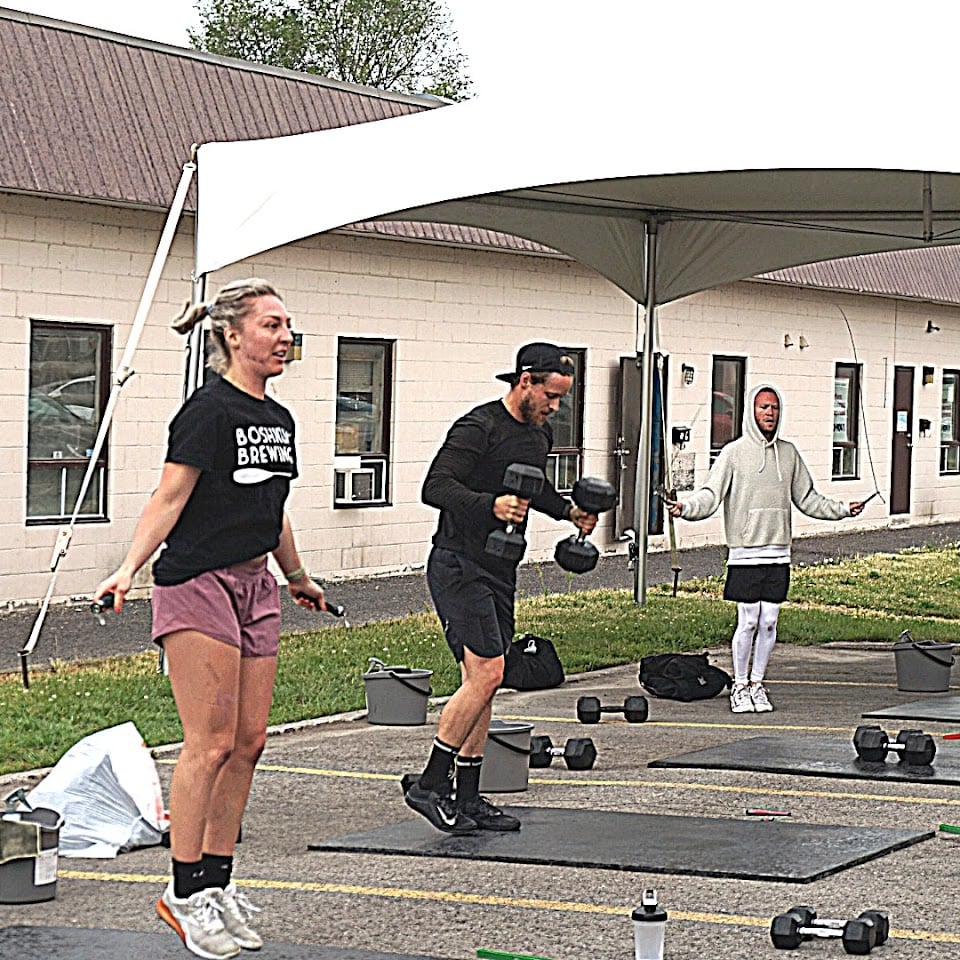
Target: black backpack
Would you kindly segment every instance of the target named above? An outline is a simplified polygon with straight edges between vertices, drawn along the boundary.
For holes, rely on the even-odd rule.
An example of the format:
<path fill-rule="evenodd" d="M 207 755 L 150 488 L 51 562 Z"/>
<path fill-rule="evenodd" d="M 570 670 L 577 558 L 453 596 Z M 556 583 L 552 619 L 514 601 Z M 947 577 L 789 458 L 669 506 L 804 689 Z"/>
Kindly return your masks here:
<path fill-rule="evenodd" d="M 686 654 L 668 653 L 647 656 L 640 659 L 639 683 L 651 696 L 685 702 L 715 697 L 725 689 L 732 687 L 732 678 L 727 672 L 709 664 L 707 654 Z"/>

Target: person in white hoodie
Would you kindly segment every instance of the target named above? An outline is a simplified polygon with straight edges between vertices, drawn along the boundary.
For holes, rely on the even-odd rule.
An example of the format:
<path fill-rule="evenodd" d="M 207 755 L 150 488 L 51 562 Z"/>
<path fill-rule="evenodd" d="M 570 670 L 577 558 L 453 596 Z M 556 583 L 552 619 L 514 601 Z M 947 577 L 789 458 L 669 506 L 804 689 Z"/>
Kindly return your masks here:
<path fill-rule="evenodd" d="M 683 500 L 666 500 L 666 505 L 672 517 L 695 521 L 711 516 L 722 505 L 728 553 L 724 599 L 737 602 L 737 625 L 732 640 L 734 683 L 730 697 L 732 712 L 768 712 L 773 708 L 762 682 L 776 639 L 778 615 L 789 588 L 792 533 L 792 504 L 808 516 L 829 521 L 858 516 L 863 511 L 864 501 L 845 503 L 822 496 L 815 489 L 809 470 L 795 446 L 779 437 L 782 400 L 778 390 L 766 382 L 752 389 L 744 410 L 742 436 L 723 447 L 702 488 Z"/>

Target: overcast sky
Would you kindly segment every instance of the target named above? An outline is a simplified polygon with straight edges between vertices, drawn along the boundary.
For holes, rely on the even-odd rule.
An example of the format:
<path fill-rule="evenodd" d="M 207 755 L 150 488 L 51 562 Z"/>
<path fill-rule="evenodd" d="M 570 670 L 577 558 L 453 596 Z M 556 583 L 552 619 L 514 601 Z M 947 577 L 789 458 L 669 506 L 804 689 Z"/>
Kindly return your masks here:
<path fill-rule="evenodd" d="M 709 87 L 714 70 L 736 78 L 746 101 L 731 109 L 756 109 L 763 105 L 765 91 L 785 72 L 803 75 L 810 85 L 811 103 L 819 94 L 850 98 L 854 110 L 864 84 L 889 86 L 893 97 L 900 79 L 909 73 L 953 86 L 955 58 L 952 5 L 941 0 L 915 0 L 910 4 L 892 0 L 805 0 L 803 4 L 774 3 L 767 0 L 503 0 L 446 0 L 469 65 L 476 95 L 483 97 L 579 92 L 585 99 L 624 84 L 637 91 L 638 122 L 642 122 L 642 102 L 665 85 Z M 187 47 L 186 28 L 198 23 L 193 0 L 7 0 L 9 7 Z M 771 109 L 795 108 L 772 100 Z M 905 135 L 905 129 L 891 129 L 891 136 Z"/>

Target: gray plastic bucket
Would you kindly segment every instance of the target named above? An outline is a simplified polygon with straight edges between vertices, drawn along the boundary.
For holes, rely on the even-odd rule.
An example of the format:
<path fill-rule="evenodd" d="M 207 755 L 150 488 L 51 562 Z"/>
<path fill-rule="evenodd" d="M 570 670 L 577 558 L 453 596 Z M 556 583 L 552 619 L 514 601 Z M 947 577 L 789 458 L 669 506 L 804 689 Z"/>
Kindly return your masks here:
<path fill-rule="evenodd" d="M 494 719 L 490 723 L 480 775 L 480 792 L 485 793 L 516 792 L 528 790 L 528 782 L 531 733 L 534 724 L 526 722 L 503 721 Z"/>
<path fill-rule="evenodd" d="M 54 899 L 56 893 L 58 862 L 59 832 L 63 822 L 60 814 L 52 809 L 38 807 L 28 811 L 7 811 L 0 815 L 0 853 L 11 857 L 0 864 L 0 903 L 35 903 Z"/>
<path fill-rule="evenodd" d="M 951 670 L 954 663 L 953 644 L 928 641 L 917 642 L 911 639 L 904 639 L 894 645 L 898 690 L 906 692 L 945 692 L 949 690 Z"/>
<path fill-rule="evenodd" d="M 370 670 L 364 674 L 368 722 L 372 724 L 391 725 L 423 725 L 426 721 L 428 699 L 432 692 L 430 681 L 433 671 L 403 666 L 384 666 L 377 661 L 373 661 L 379 668 Z"/>

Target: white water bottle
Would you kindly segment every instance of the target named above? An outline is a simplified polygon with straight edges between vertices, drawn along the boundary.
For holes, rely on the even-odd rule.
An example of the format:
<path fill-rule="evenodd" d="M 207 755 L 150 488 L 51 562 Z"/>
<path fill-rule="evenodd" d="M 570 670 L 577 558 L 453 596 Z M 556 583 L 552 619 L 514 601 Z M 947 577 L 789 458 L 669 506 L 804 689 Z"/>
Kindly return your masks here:
<path fill-rule="evenodd" d="M 656 889 L 645 889 L 642 894 L 641 905 L 633 911 L 632 916 L 634 924 L 635 960 L 663 960 L 664 952 L 665 926 L 667 919 L 667 912 L 659 908 Z"/>

